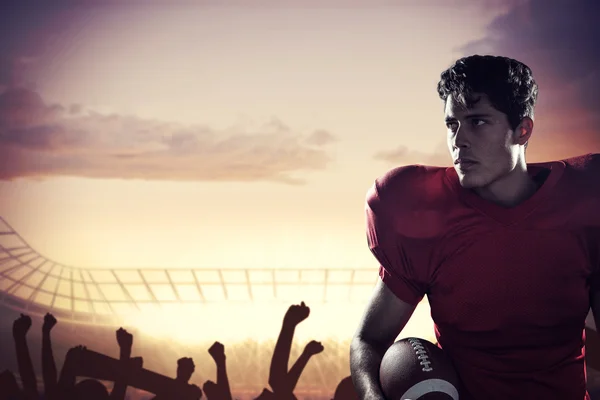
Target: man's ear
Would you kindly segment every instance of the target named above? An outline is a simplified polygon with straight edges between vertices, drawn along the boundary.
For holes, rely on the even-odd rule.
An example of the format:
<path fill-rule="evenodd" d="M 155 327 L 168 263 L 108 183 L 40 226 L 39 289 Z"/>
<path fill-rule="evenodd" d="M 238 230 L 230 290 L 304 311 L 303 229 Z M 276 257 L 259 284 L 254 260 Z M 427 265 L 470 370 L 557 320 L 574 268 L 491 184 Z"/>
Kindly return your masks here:
<path fill-rule="evenodd" d="M 532 119 L 528 117 L 524 117 L 519 124 L 515 130 L 515 139 L 517 144 L 523 145 L 528 142 L 532 134 L 533 130 L 534 124 Z"/>

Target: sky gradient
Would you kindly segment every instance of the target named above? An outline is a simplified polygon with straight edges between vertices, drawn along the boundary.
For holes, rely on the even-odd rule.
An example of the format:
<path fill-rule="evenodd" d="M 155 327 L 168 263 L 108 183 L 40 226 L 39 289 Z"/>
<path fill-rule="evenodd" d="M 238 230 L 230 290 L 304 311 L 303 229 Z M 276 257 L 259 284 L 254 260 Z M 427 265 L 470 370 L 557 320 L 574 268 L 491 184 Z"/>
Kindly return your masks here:
<path fill-rule="evenodd" d="M 449 165 L 441 103 L 435 90 L 440 73 L 459 57 L 476 53 L 503 55 L 520 59 L 532 68 L 540 89 L 534 132 L 528 148 L 529 161 L 542 161 L 600 151 L 600 56 L 592 41 L 600 29 L 593 19 L 599 8 L 590 1 L 324 2 L 260 2 L 250 8 L 231 2 L 180 2 L 172 6 L 135 3 L 74 7 L 72 2 L 28 9 L 14 6 L 1 12 L 0 23 L 0 214 L 41 254 L 66 264 L 85 267 L 250 267 L 272 268 L 333 267 L 378 267 L 367 248 L 364 229 L 364 198 L 374 179 L 395 166 L 414 163 Z"/>

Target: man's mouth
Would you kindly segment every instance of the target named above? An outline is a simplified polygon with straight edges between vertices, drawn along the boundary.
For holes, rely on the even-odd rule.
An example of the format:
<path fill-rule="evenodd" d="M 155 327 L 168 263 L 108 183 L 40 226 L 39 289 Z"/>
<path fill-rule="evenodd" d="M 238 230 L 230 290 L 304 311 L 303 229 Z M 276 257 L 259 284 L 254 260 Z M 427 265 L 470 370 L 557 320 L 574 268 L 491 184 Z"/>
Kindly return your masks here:
<path fill-rule="evenodd" d="M 455 165 L 457 165 L 461 168 L 459 169 L 465 170 L 470 168 L 476 164 L 478 163 L 476 162 L 471 160 L 465 159 L 457 159 L 455 163 Z"/>

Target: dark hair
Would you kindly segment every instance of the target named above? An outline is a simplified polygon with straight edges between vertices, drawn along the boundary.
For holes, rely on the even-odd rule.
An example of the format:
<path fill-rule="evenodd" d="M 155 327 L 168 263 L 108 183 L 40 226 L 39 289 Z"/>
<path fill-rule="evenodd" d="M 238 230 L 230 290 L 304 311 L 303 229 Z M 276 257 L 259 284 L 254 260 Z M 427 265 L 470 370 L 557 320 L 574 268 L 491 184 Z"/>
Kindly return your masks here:
<path fill-rule="evenodd" d="M 459 59 L 449 68 L 443 72 L 437 85 L 437 90 L 440 98 L 446 103 L 447 98 L 451 95 L 461 104 L 467 108 L 471 108 L 478 99 L 474 98 L 473 93 L 481 93 L 486 95 L 494 108 L 506 115 L 513 131 L 526 116 L 533 119 L 535 105 L 538 95 L 538 86 L 533 77 L 531 69 L 523 63 L 507 57 L 484 55 L 473 55 Z"/>

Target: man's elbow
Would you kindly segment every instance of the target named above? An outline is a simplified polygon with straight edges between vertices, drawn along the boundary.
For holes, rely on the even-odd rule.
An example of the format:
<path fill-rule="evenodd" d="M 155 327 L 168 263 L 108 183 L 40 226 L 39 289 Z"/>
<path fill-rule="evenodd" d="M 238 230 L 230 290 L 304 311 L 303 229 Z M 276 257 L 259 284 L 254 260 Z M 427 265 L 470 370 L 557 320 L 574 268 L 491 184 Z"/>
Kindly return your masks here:
<path fill-rule="evenodd" d="M 378 330 L 377 332 L 366 330 L 360 330 L 355 333 L 351 342 L 355 346 L 361 347 L 366 346 L 374 349 L 386 351 L 388 347 L 392 345 L 395 339 L 396 335 L 392 335 L 388 332 L 384 334 Z"/>
<path fill-rule="evenodd" d="M 350 349 L 350 356 L 351 362 L 360 363 L 361 359 L 375 355 L 382 357 L 393 341 L 384 341 L 359 333 L 354 336 L 351 342 Z"/>
<path fill-rule="evenodd" d="M 372 344 L 373 343 L 369 343 L 369 340 L 365 338 L 364 334 L 360 333 L 362 332 L 357 332 L 353 337 L 350 344 L 350 351 L 351 357 L 358 355 L 358 354 L 363 352 L 365 347 L 367 346 L 371 346 Z"/>

